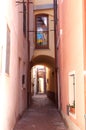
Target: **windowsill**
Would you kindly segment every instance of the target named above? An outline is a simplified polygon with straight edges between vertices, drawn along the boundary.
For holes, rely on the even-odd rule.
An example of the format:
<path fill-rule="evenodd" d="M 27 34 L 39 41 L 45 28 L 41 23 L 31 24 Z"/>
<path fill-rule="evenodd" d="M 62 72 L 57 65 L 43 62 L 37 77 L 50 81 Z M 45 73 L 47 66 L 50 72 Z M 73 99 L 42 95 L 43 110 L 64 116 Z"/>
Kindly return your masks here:
<path fill-rule="evenodd" d="M 49 49 L 49 47 L 45 46 L 36 46 L 35 49 Z"/>

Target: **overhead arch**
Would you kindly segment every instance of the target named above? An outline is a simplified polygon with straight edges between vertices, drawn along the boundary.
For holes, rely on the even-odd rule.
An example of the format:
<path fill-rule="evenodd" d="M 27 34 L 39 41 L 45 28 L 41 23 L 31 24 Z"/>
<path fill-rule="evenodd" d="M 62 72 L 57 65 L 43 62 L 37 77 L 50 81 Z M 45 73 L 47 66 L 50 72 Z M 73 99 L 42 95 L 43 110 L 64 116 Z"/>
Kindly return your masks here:
<path fill-rule="evenodd" d="M 45 69 L 44 73 L 45 71 L 45 76 L 44 81 L 45 79 L 44 86 L 45 89 L 44 89 L 47 95 L 51 100 L 55 102 L 56 98 L 56 90 L 55 75 L 55 59 L 52 57 L 44 55 L 38 55 L 40 56 L 33 57 L 31 63 L 31 76 L 32 80 L 30 81 L 32 81 L 31 85 L 33 85 L 33 81 L 36 81 L 37 79 L 38 82 L 35 82 L 35 88 L 37 88 L 33 90 L 33 86 L 31 86 L 32 90 L 31 88 L 32 91 L 30 92 L 34 93 L 35 91 L 35 90 L 39 90 L 39 78 L 37 73 L 37 75 L 36 80 L 34 80 L 35 77 L 33 75 L 34 71 L 35 73 L 39 71 L 38 70 L 40 70 L 41 65 L 43 65 L 43 66 Z M 36 71 L 33 70 L 37 69 Z M 37 93 L 39 91 L 35 92 Z M 38 67 L 40 68 L 37 68 Z"/>
<path fill-rule="evenodd" d="M 39 64 L 42 65 L 46 65 L 48 67 L 55 67 L 55 59 L 49 56 L 41 55 L 39 56 L 38 56 L 32 59 L 31 63 L 31 67 L 32 67 Z"/>

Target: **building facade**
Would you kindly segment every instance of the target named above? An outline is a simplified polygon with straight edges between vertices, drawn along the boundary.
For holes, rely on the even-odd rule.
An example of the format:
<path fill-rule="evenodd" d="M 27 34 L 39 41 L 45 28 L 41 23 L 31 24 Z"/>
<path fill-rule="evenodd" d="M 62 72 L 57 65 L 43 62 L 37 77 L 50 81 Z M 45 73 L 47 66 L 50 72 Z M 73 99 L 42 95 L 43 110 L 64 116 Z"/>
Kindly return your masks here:
<path fill-rule="evenodd" d="M 27 3 L 22 2 L 15 0 L 2 0 L 4 1 L 0 1 L 0 19 L 1 17 L 0 24 L 0 67 L 0 129 L 3 130 L 13 130 L 14 124 L 16 123 L 17 119 L 21 117 L 22 113 L 24 112 L 27 107 L 27 80 L 28 62 L 28 46 L 27 27 L 27 13 L 25 13 L 27 10 Z"/>
<path fill-rule="evenodd" d="M 85 53 L 86 49 L 85 44 L 85 28 L 86 22 L 84 18 L 86 17 L 84 11 L 85 13 L 85 5 L 84 0 L 81 1 L 81 0 L 76 1 L 72 0 L 58 0 L 58 17 L 57 36 L 57 46 L 58 64 L 58 74 L 60 78 L 59 80 L 60 84 L 60 104 L 61 112 L 64 118 L 67 122 L 70 129 L 77 130 L 84 130 L 86 129 L 85 125 L 85 121 L 86 106 L 85 100 L 86 102 L 85 94 L 86 96 L 85 92 L 86 88 L 85 87 L 86 82 L 85 81 L 86 74 L 85 67 L 85 58 L 86 54 Z M 73 111 L 72 112 L 72 107 L 75 110 Z"/>

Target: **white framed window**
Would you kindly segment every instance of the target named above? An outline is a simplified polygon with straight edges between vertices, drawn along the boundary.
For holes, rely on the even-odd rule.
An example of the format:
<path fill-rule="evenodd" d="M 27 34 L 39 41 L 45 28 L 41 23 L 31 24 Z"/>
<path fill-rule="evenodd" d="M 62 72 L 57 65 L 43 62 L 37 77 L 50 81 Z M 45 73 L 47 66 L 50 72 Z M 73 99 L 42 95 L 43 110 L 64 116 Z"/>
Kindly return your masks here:
<path fill-rule="evenodd" d="M 70 72 L 68 76 L 69 76 L 69 103 L 72 107 L 73 104 L 75 107 L 75 96 L 76 90 L 75 85 L 76 87 L 75 77 L 76 79 L 75 75 L 75 71 L 71 71 L 73 72 Z"/>

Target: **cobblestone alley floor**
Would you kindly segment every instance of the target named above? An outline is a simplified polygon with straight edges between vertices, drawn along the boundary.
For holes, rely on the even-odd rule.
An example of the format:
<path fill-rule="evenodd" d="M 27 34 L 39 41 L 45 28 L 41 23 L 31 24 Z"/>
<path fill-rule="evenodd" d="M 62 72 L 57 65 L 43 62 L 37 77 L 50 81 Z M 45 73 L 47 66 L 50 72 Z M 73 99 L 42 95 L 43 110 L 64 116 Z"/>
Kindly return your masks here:
<path fill-rule="evenodd" d="M 67 130 L 67 129 L 62 119 L 55 106 L 47 97 L 46 95 L 37 95 L 33 97 L 33 102 L 30 108 L 24 113 L 23 117 L 19 120 L 14 129 L 15 130 Z"/>

